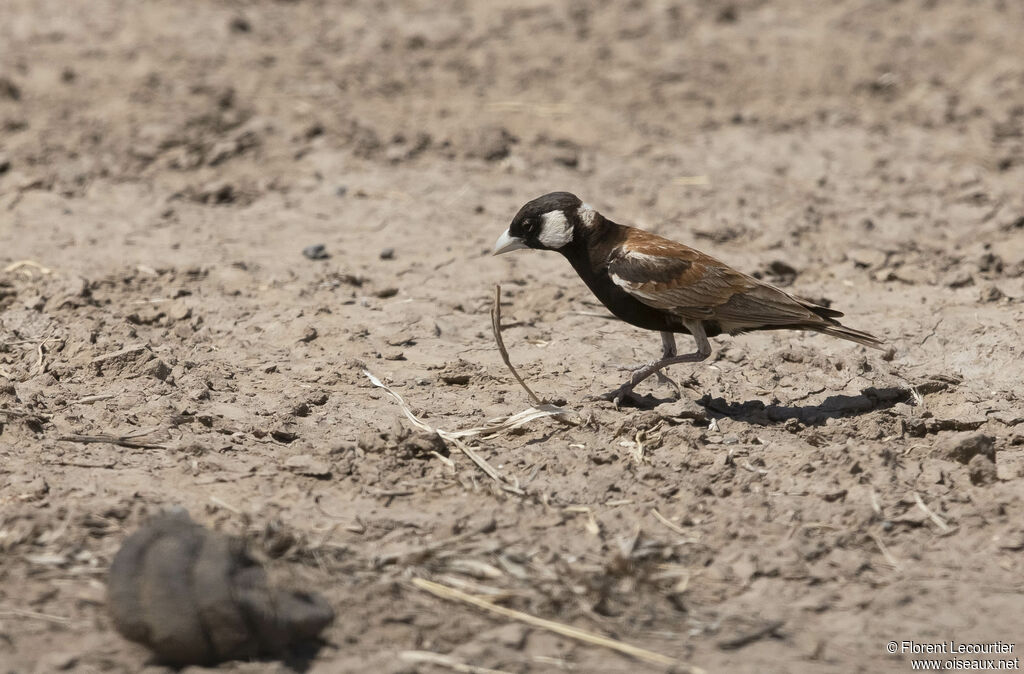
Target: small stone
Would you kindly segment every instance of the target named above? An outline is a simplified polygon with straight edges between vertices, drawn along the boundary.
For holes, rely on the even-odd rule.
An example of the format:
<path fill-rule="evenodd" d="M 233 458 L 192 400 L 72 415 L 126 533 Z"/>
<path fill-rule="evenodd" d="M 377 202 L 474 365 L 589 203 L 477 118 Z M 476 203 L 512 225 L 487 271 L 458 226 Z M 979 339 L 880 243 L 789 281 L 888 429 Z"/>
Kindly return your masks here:
<path fill-rule="evenodd" d="M 189 319 L 192 314 L 192 310 L 183 301 L 175 300 L 168 304 L 166 311 L 167 316 L 169 320 L 174 322 Z"/>
<path fill-rule="evenodd" d="M 998 477 L 996 465 L 993 461 L 986 456 L 981 454 L 977 454 L 968 462 L 968 472 L 972 484 L 979 486 L 991 484 L 998 481 Z"/>
<path fill-rule="evenodd" d="M 165 362 L 158 358 L 155 358 L 147 364 L 147 368 L 143 372 L 161 381 L 166 381 L 171 373 L 171 369 Z"/>
<path fill-rule="evenodd" d="M 11 79 L 0 76 L 0 99 L 6 99 L 14 101 L 17 101 L 21 99 L 21 90 Z"/>
<path fill-rule="evenodd" d="M 230 20 L 229 27 L 232 32 L 239 33 L 247 33 L 251 32 L 252 27 L 250 22 L 245 16 L 237 15 Z"/>
<path fill-rule="evenodd" d="M 380 252 L 379 256 L 381 260 L 390 260 L 394 259 L 395 253 L 395 248 L 389 247 L 384 249 Z"/>
<path fill-rule="evenodd" d="M 277 441 L 286 444 L 290 443 L 297 439 L 298 435 L 296 433 L 283 429 L 277 429 L 270 432 L 272 438 Z"/>
<path fill-rule="evenodd" d="M 320 260 L 327 259 L 331 256 L 326 250 L 326 246 L 323 244 L 316 244 L 305 247 L 302 251 L 302 254 L 307 258 L 311 260 Z"/>
<path fill-rule="evenodd" d="M 512 145 L 518 140 L 504 128 L 496 126 L 489 126 L 478 130 L 472 137 L 467 140 L 467 157 L 479 158 L 489 161 L 495 161 L 505 158 L 510 154 Z"/>
<path fill-rule="evenodd" d="M 512 623 L 489 630 L 482 635 L 487 642 L 498 643 L 509 648 L 519 650 L 523 648 L 530 631 L 527 626 Z"/>
<path fill-rule="evenodd" d="M 693 401 L 685 398 L 674 402 L 660 405 L 655 409 L 659 416 L 667 420 L 671 420 L 675 423 L 684 419 L 694 421 L 703 422 L 707 422 L 707 410 Z"/>
<path fill-rule="evenodd" d="M 786 262 L 781 260 L 774 260 L 769 266 L 769 273 L 776 277 L 791 278 L 795 278 L 798 273 L 794 267 Z"/>
<path fill-rule="evenodd" d="M 80 658 L 79 654 L 66 652 L 51 652 L 44 655 L 39 661 L 35 671 L 42 673 L 43 672 L 66 671 L 72 669 L 78 664 Z"/>
<path fill-rule="evenodd" d="M 994 463 L 996 459 L 996 451 L 993 437 L 982 433 L 962 434 L 936 451 L 936 457 L 944 459 L 954 461 L 967 465 L 977 456 L 982 456 Z"/>
<path fill-rule="evenodd" d="M 324 461 L 317 459 L 311 455 L 307 454 L 301 454 L 289 458 L 285 461 L 284 465 L 287 470 L 296 474 L 323 479 L 328 479 L 331 475 L 330 466 Z"/>
<path fill-rule="evenodd" d="M 995 285 L 989 285 L 981 289 L 979 298 L 981 302 L 989 303 L 998 301 L 1007 296 Z"/>
<path fill-rule="evenodd" d="M 856 248 L 847 253 L 848 258 L 853 262 L 855 266 L 868 269 L 879 269 L 883 267 L 887 260 L 886 252 L 876 249 L 860 248 Z"/>
<path fill-rule="evenodd" d="M 969 286 L 974 284 L 973 276 L 967 270 L 960 270 L 962 271 L 954 272 L 947 277 L 945 283 L 948 287 L 956 289 Z"/>
<path fill-rule="evenodd" d="M 309 343 L 315 340 L 318 336 L 318 332 L 315 327 L 311 326 L 307 326 L 304 330 L 302 335 L 298 341 L 305 343 Z"/>

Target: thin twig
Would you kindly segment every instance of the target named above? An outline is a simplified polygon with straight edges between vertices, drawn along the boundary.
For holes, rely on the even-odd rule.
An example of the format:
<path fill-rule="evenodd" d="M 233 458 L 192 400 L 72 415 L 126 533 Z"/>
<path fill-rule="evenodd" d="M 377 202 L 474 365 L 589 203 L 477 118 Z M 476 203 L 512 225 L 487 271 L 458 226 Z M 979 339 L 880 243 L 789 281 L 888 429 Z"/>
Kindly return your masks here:
<path fill-rule="evenodd" d="M 229 511 L 236 515 L 241 515 L 242 513 L 239 509 L 231 505 L 225 501 L 216 496 L 211 495 L 209 499 L 211 503 L 217 506 Z"/>
<path fill-rule="evenodd" d="M 665 517 L 656 509 L 651 508 L 652 515 L 668 528 L 679 535 L 688 536 L 690 533 L 673 523 Z"/>
<path fill-rule="evenodd" d="M 514 487 L 483 458 L 464 442 L 457 438 L 446 438 L 451 442 L 465 455 L 490 477 L 507 489 L 521 495 L 525 493 L 520 489 Z"/>
<path fill-rule="evenodd" d="M 900 566 L 897 560 L 896 560 L 878 535 L 872 532 L 868 532 L 868 536 L 871 537 L 890 566 L 897 570 L 898 570 Z"/>
<path fill-rule="evenodd" d="M 10 273 L 26 267 L 32 268 L 38 270 L 43 275 L 48 275 L 52 273 L 52 270 L 39 263 L 32 260 L 20 260 L 11 263 L 4 268 L 2 272 Z"/>
<path fill-rule="evenodd" d="M 943 533 L 947 533 L 951 531 L 951 527 L 938 515 L 933 510 L 929 509 L 917 492 L 913 492 L 913 495 L 918 508 L 924 512 L 939 528 Z"/>
<path fill-rule="evenodd" d="M 574 639 L 593 645 L 602 646 L 647 662 L 668 667 L 675 667 L 674 672 L 694 674 L 705 674 L 703 669 L 688 665 L 671 657 L 567 625 L 497 605 L 491 602 L 444 585 L 421 578 L 415 578 L 411 581 L 416 587 L 443 599 L 463 602 L 505 617 L 509 618 Z"/>
<path fill-rule="evenodd" d="M 401 396 L 367 370 L 363 370 L 364 375 L 368 377 L 373 385 L 383 389 L 399 404 L 405 415 L 416 427 L 426 431 L 436 433 L 444 440 L 451 443 L 473 462 L 490 477 L 501 485 L 504 490 L 521 495 L 526 494 L 518 486 L 510 483 L 485 460 L 459 438 L 491 429 L 472 429 L 473 432 L 450 432 L 430 426 L 417 417 Z M 548 412 L 538 411 L 538 416 L 546 416 Z M 504 427 L 499 424 L 496 428 Z"/>
<path fill-rule="evenodd" d="M 495 284 L 494 299 L 491 312 L 492 331 L 500 354 L 504 362 L 514 377 L 526 393 L 531 402 L 536 406 L 540 406 L 544 403 L 529 387 L 513 366 L 511 362 L 510 357 L 502 339 L 500 324 L 501 317 L 500 300 L 500 284 Z"/>
<path fill-rule="evenodd" d="M 8 609 L 0 609 L 0 617 L 5 616 L 10 616 L 34 619 L 61 624 L 71 623 L 71 619 L 66 617 L 42 613 L 24 609 L 14 608 Z"/>
<path fill-rule="evenodd" d="M 607 313 L 594 312 L 582 311 L 572 311 L 568 314 L 573 315 L 588 317 L 599 318 L 611 320 L 618 320 L 614 315 Z"/>
<path fill-rule="evenodd" d="M 491 532 L 495 529 L 495 522 L 491 520 L 482 525 L 463 533 L 418 547 L 400 552 L 388 553 L 382 555 L 374 560 L 374 565 L 378 567 L 389 565 L 408 558 L 422 558 L 447 547 L 456 545 L 478 535 Z"/>
<path fill-rule="evenodd" d="M 64 407 L 58 408 L 54 411 L 61 411 L 63 410 L 79 404 L 90 404 L 92 403 L 116 398 L 116 394 L 97 394 L 95 395 L 87 396 L 67 403 Z"/>
<path fill-rule="evenodd" d="M 728 639 L 722 640 L 717 643 L 718 648 L 725 650 L 736 650 L 766 637 L 774 635 L 786 622 L 782 620 L 771 621 L 760 627 L 749 632 Z"/>
<path fill-rule="evenodd" d="M 149 429 L 151 430 L 139 431 L 127 435 L 117 436 L 108 434 L 90 435 L 81 435 L 75 434 L 58 436 L 57 441 L 75 442 L 85 444 L 96 443 L 107 443 L 128 448 L 143 449 L 166 449 L 165 445 L 143 442 L 136 442 L 134 438 L 150 434 L 157 429 Z"/>
<path fill-rule="evenodd" d="M 398 656 L 403 660 L 413 663 L 431 664 L 443 667 L 462 674 L 511 674 L 504 670 L 499 670 L 462 663 L 447 655 L 428 651 L 401 651 Z"/>

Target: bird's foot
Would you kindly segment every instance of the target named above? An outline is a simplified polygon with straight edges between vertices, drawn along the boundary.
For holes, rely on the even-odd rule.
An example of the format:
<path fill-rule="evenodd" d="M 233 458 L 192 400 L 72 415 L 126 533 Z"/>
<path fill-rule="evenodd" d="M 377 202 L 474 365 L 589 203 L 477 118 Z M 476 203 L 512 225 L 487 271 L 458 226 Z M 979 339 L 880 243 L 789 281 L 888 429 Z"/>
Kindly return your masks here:
<path fill-rule="evenodd" d="M 662 371 L 658 371 L 656 374 L 657 380 L 661 383 L 667 384 L 673 387 L 678 398 L 682 398 L 683 394 L 681 385 L 677 382 L 668 376 Z"/>
<path fill-rule="evenodd" d="M 612 402 L 617 409 L 624 405 L 641 408 L 650 407 L 649 402 L 646 396 L 642 396 L 635 393 L 633 389 L 633 384 L 627 383 L 619 387 L 610 391 L 600 394 L 589 396 L 584 400 L 589 401 L 605 401 Z"/>
<path fill-rule="evenodd" d="M 620 364 L 616 366 L 616 370 L 629 372 L 631 380 L 637 377 L 657 363 L 657 361 L 651 361 L 640 366 L 634 365 L 630 365 Z"/>

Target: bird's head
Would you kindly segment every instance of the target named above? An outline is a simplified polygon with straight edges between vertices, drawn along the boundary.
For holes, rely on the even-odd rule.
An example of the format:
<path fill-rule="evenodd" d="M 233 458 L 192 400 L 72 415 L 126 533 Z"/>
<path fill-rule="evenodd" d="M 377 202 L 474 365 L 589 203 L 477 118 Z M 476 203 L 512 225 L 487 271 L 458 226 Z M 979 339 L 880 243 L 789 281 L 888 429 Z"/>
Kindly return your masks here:
<path fill-rule="evenodd" d="M 553 192 L 537 198 L 524 205 L 515 216 L 509 227 L 497 240 L 492 254 L 497 255 L 524 248 L 559 251 L 563 249 L 583 234 L 584 229 L 592 224 L 595 213 L 576 196 L 567 192 Z"/>

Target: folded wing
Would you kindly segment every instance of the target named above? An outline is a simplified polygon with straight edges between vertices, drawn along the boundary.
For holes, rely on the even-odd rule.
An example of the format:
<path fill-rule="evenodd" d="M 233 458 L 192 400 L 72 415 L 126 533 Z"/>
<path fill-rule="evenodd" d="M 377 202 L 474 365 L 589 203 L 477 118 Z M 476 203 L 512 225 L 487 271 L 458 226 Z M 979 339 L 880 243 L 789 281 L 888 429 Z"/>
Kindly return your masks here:
<path fill-rule="evenodd" d="M 733 269 L 718 260 L 678 243 L 643 232 L 626 239 L 610 258 L 608 270 L 613 282 L 645 304 L 689 319 L 716 321 L 724 331 L 733 332 L 770 327 L 803 326 L 810 328 L 838 324 L 832 319 L 842 314 L 794 296 Z"/>

